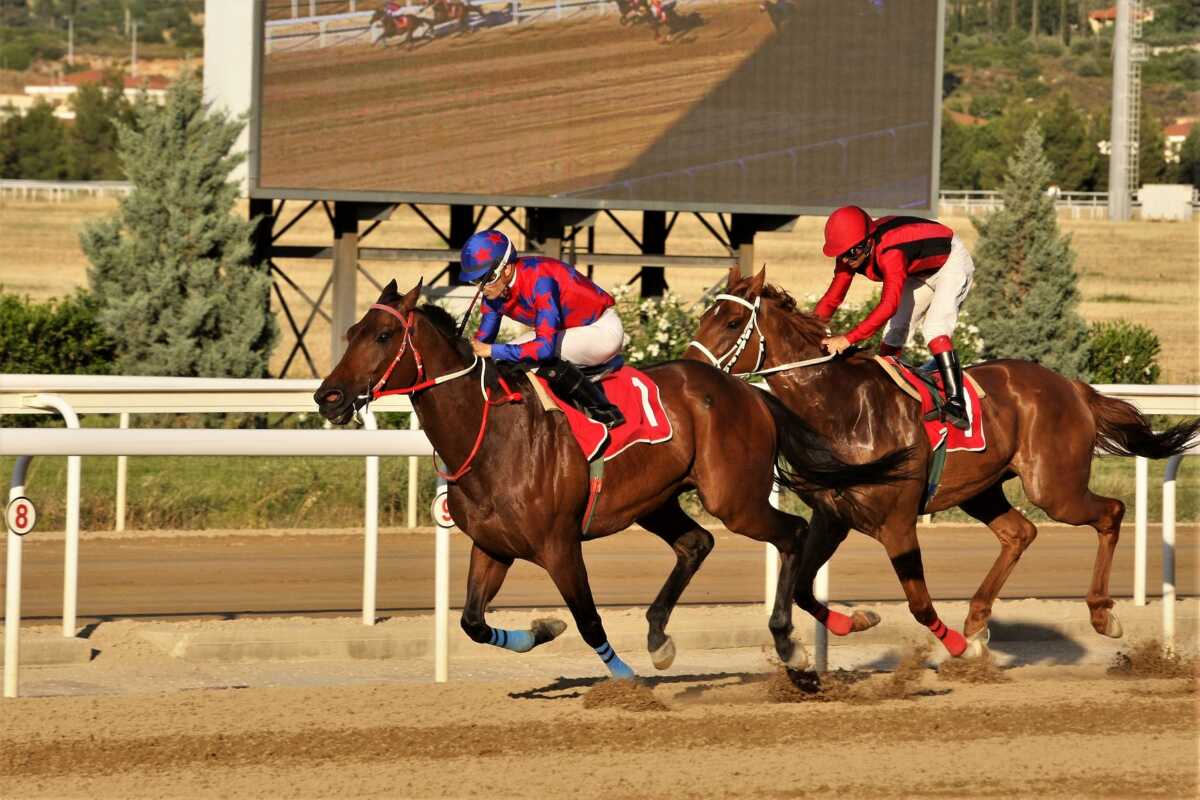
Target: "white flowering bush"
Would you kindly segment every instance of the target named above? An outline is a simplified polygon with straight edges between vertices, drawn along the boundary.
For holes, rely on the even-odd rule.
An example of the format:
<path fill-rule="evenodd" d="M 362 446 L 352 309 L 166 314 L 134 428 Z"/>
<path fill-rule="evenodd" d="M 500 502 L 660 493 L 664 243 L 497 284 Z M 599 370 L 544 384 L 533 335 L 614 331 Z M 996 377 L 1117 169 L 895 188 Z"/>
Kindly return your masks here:
<path fill-rule="evenodd" d="M 1093 323 L 1089 329 L 1089 348 L 1087 369 L 1090 381 L 1096 383 L 1137 384 L 1150 384 L 1158 381 L 1160 370 L 1157 360 L 1161 347 L 1158 337 L 1146 326 L 1122 320 Z"/>
<path fill-rule="evenodd" d="M 697 304 L 688 302 L 668 291 L 662 298 L 643 299 L 628 286 L 622 285 L 610 291 L 616 302 L 616 310 L 621 319 L 626 337 L 624 352 L 627 361 L 634 366 L 646 365 L 679 358 L 693 337 L 702 309 Z"/>

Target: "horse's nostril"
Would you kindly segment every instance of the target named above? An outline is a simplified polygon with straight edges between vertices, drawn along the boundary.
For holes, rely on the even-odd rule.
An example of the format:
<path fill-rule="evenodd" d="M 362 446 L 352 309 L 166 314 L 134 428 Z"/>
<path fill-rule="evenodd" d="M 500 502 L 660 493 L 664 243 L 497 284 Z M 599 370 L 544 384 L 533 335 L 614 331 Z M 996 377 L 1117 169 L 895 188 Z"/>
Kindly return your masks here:
<path fill-rule="evenodd" d="M 325 403 L 331 405 L 335 404 L 341 401 L 343 396 L 341 391 L 334 390 L 325 394 L 323 398 Z"/>

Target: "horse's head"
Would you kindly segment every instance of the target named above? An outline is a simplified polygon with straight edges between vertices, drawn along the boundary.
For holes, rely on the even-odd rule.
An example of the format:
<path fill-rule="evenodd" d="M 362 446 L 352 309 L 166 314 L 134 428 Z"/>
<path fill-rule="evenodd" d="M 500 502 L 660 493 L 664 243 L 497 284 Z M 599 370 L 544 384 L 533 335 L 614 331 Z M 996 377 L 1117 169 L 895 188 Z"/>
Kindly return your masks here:
<path fill-rule="evenodd" d="M 705 361 L 725 371 L 737 374 L 750 373 L 768 366 L 768 360 L 778 362 L 821 355 L 820 340 L 827 332 L 824 323 L 815 317 L 798 310 L 794 299 L 786 291 L 766 283 L 765 267 L 753 277 L 741 278 L 737 270 L 731 268 L 725 292 L 717 295 L 712 306 L 701 317 L 694 339 L 685 353 L 685 357 Z"/>
<path fill-rule="evenodd" d="M 422 288 L 421 283 L 402 296 L 398 293 L 396 281 L 392 280 L 384 289 L 377 302 L 346 333 L 347 347 L 338 363 L 325 379 L 314 395 L 321 414 L 336 424 L 347 424 L 356 410 L 370 399 L 373 391 L 387 386 L 409 386 L 417 382 L 420 369 L 417 340 L 419 315 L 416 306 Z"/>

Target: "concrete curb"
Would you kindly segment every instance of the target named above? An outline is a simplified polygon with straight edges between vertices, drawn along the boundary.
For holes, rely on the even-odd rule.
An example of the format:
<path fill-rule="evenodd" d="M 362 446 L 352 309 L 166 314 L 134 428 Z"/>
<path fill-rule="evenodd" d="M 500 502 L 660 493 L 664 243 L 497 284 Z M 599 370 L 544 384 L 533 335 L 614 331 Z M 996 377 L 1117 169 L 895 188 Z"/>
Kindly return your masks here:
<path fill-rule="evenodd" d="M 92 646 L 88 640 L 76 637 L 68 638 L 58 635 L 37 633 L 39 634 L 23 634 L 20 638 L 20 653 L 19 662 L 21 666 L 47 666 L 88 663 L 92 657 Z M 4 664 L 4 654 L 0 651 L 0 665 Z"/>
<path fill-rule="evenodd" d="M 409 617 L 367 627 L 344 620 L 269 620 L 237 621 L 215 627 L 211 623 L 199 628 L 170 623 L 147 624 L 139 627 L 136 633 L 171 657 L 196 662 L 433 658 L 433 617 Z M 1140 607 L 1121 602 L 1116 610 L 1125 631 L 1120 640 L 1107 639 L 1092 630 L 1084 602 L 1024 600 L 999 603 L 990 626 L 992 649 L 1044 647 L 1078 653 L 1129 647 L 1142 640 L 1161 639 L 1161 603 Z M 759 606 L 689 607 L 678 609 L 668 629 L 679 650 L 710 650 L 771 645 L 765 614 Z M 882 622 L 871 630 L 845 637 L 830 637 L 830 646 L 908 646 L 933 641 L 931 634 L 912 619 L 904 603 L 873 603 L 868 606 L 881 615 Z M 610 641 L 618 651 L 644 651 L 646 630 L 642 612 L 633 609 L 602 612 Z M 1188 599 L 1177 604 L 1176 645 L 1179 650 L 1195 650 L 1200 619 L 1200 600 Z M 489 615 L 489 622 L 499 627 L 524 628 L 539 615 L 571 620 L 563 608 L 547 611 L 501 611 Z M 460 632 L 454 617 L 449 642 L 449 656 L 485 657 L 504 653 L 475 644 Z M 534 651 L 539 655 L 585 654 L 592 652 L 571 626 L 566 635 Z M 959 627 L 968 607 L 965 602 L 938 604 L 941 616 Z M 795 621 L 800 638 L 811 644 L 814 623 L 797 611 Z M 714 618 L 719 608 L 721 622 Z"/>

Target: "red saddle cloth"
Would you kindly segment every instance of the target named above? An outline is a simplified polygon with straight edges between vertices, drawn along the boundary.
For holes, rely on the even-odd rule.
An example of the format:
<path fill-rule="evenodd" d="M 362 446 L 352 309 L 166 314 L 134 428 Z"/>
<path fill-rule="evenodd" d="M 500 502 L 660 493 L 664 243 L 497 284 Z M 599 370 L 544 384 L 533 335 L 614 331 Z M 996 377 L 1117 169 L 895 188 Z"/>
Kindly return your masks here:
<path fill-rule="evenodd" d="M 587 460 L 591 461 L 602 453 L 604 460 L 610 460 L 630 446 L 639 443 L 655 444 L 669 440 L 673 436 L 672 426 L 663 407 L 657 385 L 643 373 L 629 366 L 624 366 L 602 379 L 601 384 L 609 400 L 618 406 L 625 418 L 625 423 L 611 430 L 586 415 L 553 393 L 544 379 L 531 373 L 530 377 L 540 381 L 565 415 L 574 436 Z"/>
<path fill-rule="evenodd" d="M 924 425 L 931 447 L 935 449 L 946 439 L 947 452 L 964 451 L 983 451 L 986 446 L 981 402 L 973 382 L 964 379 L 968 416 L 971 424 L 969 429 L 963 430 L 938 419 L 924 420 Z M 887 358 L 901 375 L 921 396 L 921 412 L 923 416 L 935 408 L 929 385 L 906 364 L 891 356 Z M 941 387 L 941 375 L 931 374 L 929 378 Z"/>

